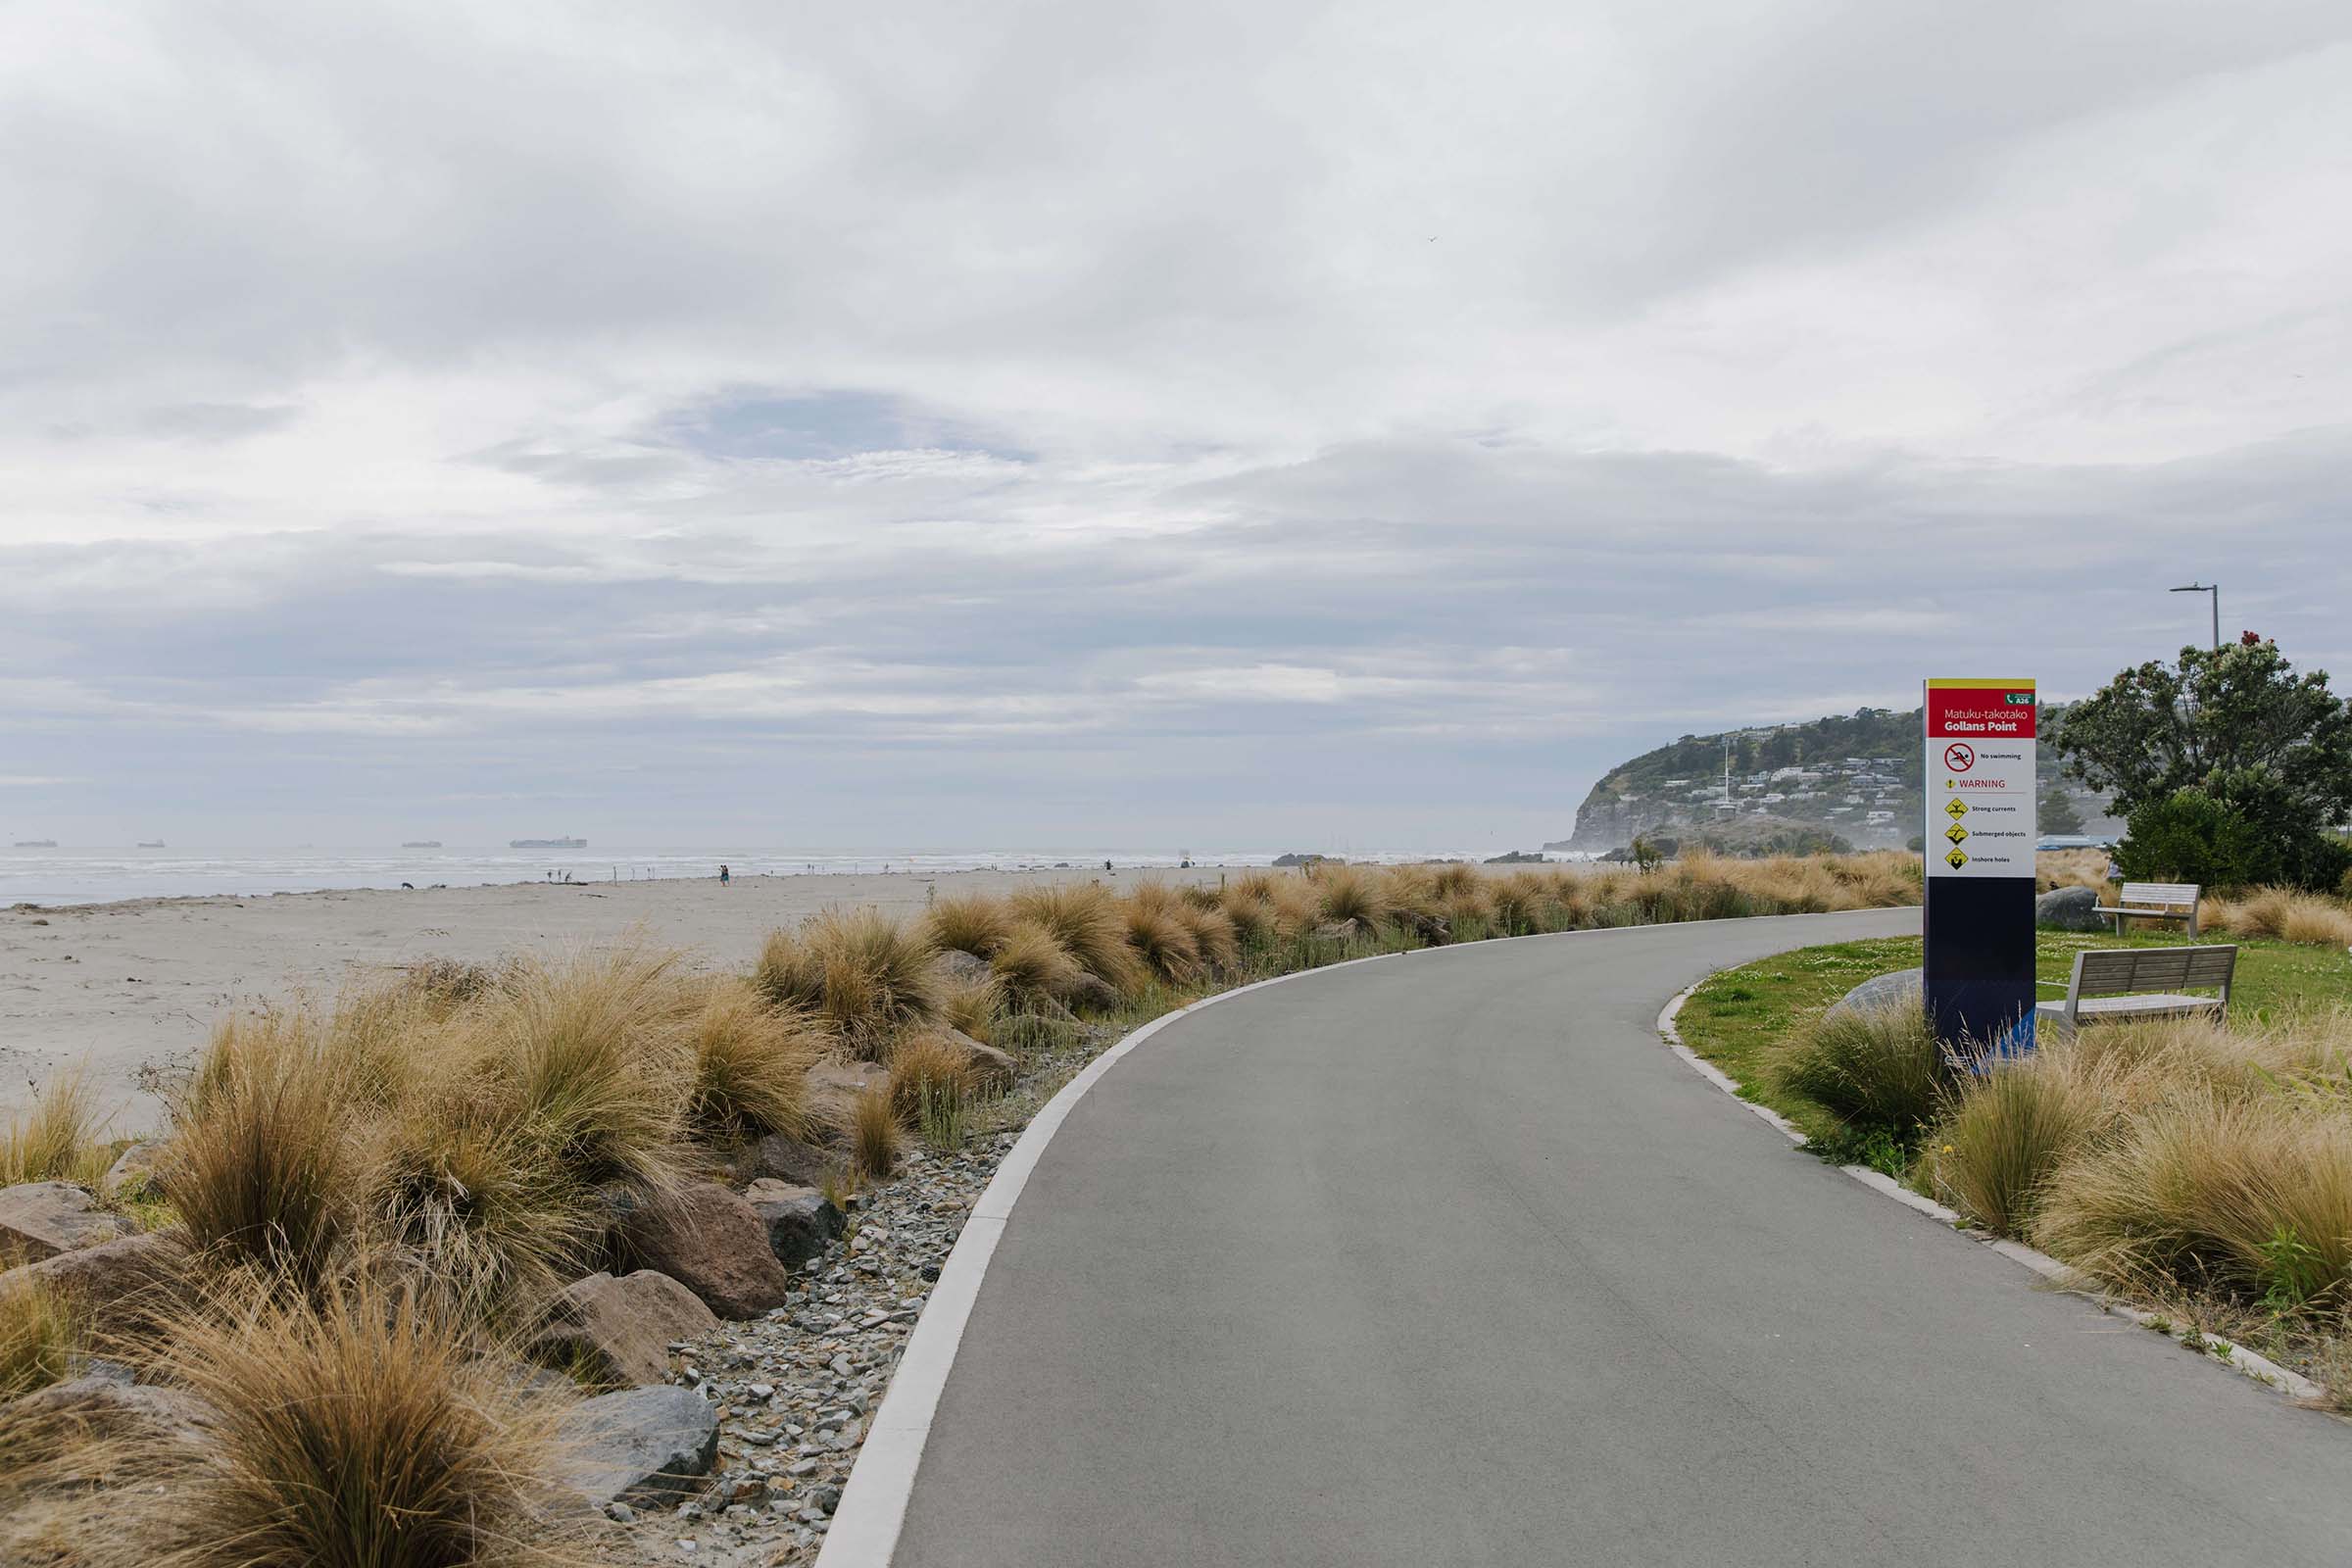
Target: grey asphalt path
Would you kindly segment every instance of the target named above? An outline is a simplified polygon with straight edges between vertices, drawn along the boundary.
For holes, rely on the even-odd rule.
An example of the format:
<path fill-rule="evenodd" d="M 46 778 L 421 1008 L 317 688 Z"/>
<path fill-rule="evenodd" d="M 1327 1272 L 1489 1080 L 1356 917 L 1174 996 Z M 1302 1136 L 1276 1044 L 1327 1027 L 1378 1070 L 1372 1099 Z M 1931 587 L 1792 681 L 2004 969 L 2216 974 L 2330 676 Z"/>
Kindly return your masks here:
<path fill-rule="evenodd" d="M 1226 1002 L 1179 1021 L 1107 1072 L 1051 1144 L 1008 1223 L 947 1383 L 895 1560 L 911 1568 L 1325 1564 L 2271 1564 L 2352 1563 L 2352 1431 L 2090 1306 L 1808 1156 L 1671 1056 L 1652 1029 L 1662 1002 L 1711 969 L 1800 945 L 1917 931 L 1916 910 L 1615 931 L 1449 949 L 1314 975 Z"/>

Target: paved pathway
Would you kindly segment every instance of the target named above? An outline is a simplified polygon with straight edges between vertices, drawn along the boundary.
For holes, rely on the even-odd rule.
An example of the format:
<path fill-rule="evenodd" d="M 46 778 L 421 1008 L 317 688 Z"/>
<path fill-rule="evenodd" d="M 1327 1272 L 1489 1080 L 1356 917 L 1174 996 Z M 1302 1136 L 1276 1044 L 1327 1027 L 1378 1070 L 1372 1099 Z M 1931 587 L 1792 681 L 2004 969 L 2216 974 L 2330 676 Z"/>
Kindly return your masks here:
<path fill-rule="evenodd" d="M 1223 1003 L 1177 1022 L 1107 1072 L 1051 1144 L 1005 1230 L 944 1394 L 895 1560 L 908 1568 L 1360 1564 L 2283 1565 L 2352 1563 L 2352 1431 L 2115 1319 L 1821 1164 L 1690 1072 L 1654 1037 L 1660 1004 L 1707 970 L 1802 944 L 1917 930 L 1915 910 L 1642 929 L 1449 949 L 1314 975 Z"/>

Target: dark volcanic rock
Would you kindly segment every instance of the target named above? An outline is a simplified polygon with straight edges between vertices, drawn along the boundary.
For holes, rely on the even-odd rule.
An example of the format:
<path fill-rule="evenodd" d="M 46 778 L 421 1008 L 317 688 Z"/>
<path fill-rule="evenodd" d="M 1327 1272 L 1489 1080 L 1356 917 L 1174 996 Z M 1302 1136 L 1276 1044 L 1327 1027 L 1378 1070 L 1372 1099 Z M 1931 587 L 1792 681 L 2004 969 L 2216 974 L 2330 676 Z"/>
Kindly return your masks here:
<path fill-rule="evenodd" d="M 631 1258 L 681 1283 L 718 1315 L 735 1320 L 753 1317 L 784 1302 L 789 1277 L 770 1250 L 765 1225 L 742 1196 L 714 1183 L 697 1183 L 672 1194 L 650 1198 L 622 1224 L 621 1247 Z"/>
<path fill-rule="evenodd" d="M 847 1218 L 822 1193 L 808 1187 L 765 1179 L 753 1181 L 743 1196 L 766 1227 L 770 1249 L 780 1262 L 793 1266 L 820 1253 L 829 1242 L 842 1236 Z"/>

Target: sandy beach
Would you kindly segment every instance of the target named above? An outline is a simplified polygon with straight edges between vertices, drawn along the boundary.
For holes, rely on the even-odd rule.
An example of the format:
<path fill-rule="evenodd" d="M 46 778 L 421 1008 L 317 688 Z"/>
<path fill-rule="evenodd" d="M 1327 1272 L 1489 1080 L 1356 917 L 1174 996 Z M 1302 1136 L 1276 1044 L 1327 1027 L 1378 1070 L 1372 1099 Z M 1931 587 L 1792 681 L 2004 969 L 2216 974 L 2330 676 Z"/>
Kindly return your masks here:
<path fill-rule="evenodd" d="M 948 873 L 739 877 L 728 887 L 704 879 L 571 884 L 531 883 L 421 891 L 332 891 L 241 898 L 165 899 L 0 912 L 0 1116 L 23 1106 L 36 1085 L 60 1069 L 83 1064 L 116 1115 L 114 1131 L 131 1135 L 154 1127 L 161 1109 L 141 1080 L 188 1061 L 223 1013 L 305 995 L 325 998 L 368 970 L 442 957 L 486 962 L 514 952 L 547 952 L 630 937 L 682 949 L 697 967 L 749 966 L 765 932 L 833 906 L 871 905 L 901 915 L 918 912 L 935 894 L 997 893 L 1048 880 L 1102 880 L 1120 887 L 1148 878 L 1216 881 L 1227 869 L 1213 866 L 1187 871 L 967 871 Z"/>

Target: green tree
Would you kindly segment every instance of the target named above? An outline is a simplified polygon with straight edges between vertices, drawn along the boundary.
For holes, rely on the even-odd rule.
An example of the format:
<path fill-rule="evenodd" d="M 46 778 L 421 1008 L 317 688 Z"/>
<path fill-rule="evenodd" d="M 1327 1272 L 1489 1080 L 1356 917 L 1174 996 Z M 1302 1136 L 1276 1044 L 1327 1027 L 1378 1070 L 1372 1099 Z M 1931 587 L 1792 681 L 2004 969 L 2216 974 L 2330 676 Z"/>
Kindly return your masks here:
<path fill-rule="evenodd" d="M 2046 834 L 2065 835 L 2082 834 L 2085 824 L 2081 812 L 2063 790 L 2051 786 L 2041 793 L 2038 808 L 2038 823 L 2040 831 Z"/>
<path fill-rule="evenodd" d="M 2121 672 L 2106 688 L 2071 708 L 2055 738 L 2068 776 L 2113 796 L 2117 812 L 2125 814 L 2184 788 L 2198 787 L 2229 804 L 2244 789 L 2267 790 L 2305 813 L 2316 828 L 2336 822 L 2352 810 L 2352 710 L 2329 691 L 2324 670 L 2296 677 L 2274 642 L 2252 639 L 2217 652 L 2184 647 L 2175 666 L 2153 662 Z"/>
<path fill-rule="evenodd" d="M 2251 634 L 2218 652 L 2186 647 L 2174 666 L 2154 662 L 2121 672 L 2105 689 L 2070 709 L 2054 739 L 2069 776 L 2114 796 L 2114 810 L 2132 819 L 2134 837 L 2145 810 L 2151 829 L 2163 820 L 2168 847 L 2192 830 L 2226 834 L 2232 852 L 2226 858 L 2243 870 L 2314 885 L 2332 885 L 2341 863 L 2327 831 L 2352 811 L 2352 709 L 2329 691 L 2324 670 L 2297 676 L 2274 643 Z M 2200 797 L 2166 809 L 2185 790 Z"/>

